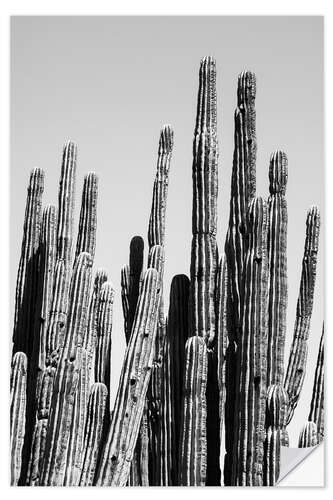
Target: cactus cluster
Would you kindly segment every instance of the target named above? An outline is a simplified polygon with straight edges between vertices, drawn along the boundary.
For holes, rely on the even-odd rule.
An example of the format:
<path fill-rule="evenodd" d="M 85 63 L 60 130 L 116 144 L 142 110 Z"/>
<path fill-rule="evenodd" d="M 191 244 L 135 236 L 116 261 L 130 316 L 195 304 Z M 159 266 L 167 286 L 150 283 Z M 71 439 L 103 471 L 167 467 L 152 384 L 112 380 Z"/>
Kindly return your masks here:
<path fill-rule="evenodd" d="M 49 205 L 42 209 L 44 172 L 37 168 L 30 175 L 16 290 L 11 375 L 11 485 L 53 486 L 160 486 L 179 485 L 274 486 L 279 478 L 281 445 L 289 446 L 288 427 L 299 400 L 305 376 L 316 273 L 320 220 L 318 207 L 312 207 L 307 214 L 305 244 L 294 332 L 286 373 L 284 365 L 287 303 L 287 155 L 279 149 L 271 155 L 268 172 L 269 192 L 267 200 L 256 196 L 256 76 L 245 70 L 238 78 L 229 222 L 224 248 L 219 251 L 217 241 L 218 183 L 217 103 L 216 62 L 210 55 L 201 60 L 193 152 L 192 240 L 189 277 L 184 274 L 173 276 L 167 308 L 164 278 L 167 195 L 174 136 L 172 128 L 167 124 L 161 129 L 148 233 L 147 269 L 144 265 L 144 239 L 136 234 L 129 244 L 129 263 L 122 268 L 120 278 L 126 348 L 114 407 L 110 407 L 110 389 L 112 382 L 111 354 L 115 290 L 104 269 L 98 269 L 92 279 L 96 245 L 98 178 L 92 171 L 84 179 L 76 246 L 74 242 L 74 213 L 77 147 L 70 141 L 64 145 L 59 188 L 58 207 Z M 299 438 L 299 446 L 314 446 L 324 438 L 324 343 L 322 334 L 308 420 Z"/>

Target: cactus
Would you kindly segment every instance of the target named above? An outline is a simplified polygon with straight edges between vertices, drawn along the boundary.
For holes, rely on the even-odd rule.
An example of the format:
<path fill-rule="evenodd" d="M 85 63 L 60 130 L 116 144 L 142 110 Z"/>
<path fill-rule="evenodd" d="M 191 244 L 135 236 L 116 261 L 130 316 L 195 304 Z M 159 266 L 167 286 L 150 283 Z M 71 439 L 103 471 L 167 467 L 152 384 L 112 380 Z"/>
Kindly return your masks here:
<path fill-rule="evenodd" d="M 293 340 L 290 352 L 287 371 L 284 383 L 289 398 L 288 424 L 292 418 L 299 399 L 304 380 L 307 360 L 308 341 L 313 305 L 313 299 L 316 273 L 318 246 L 320 222 L 320 217 L 318 207 L 313 207 L 308 211 L 306 223 L 306 235 L 302 267 L 301 280 L 296 315 Z"/>
<path fill-rule="evenodd" d="M 317 445 L 318 443 L 318 437 L 317 426 L 315 422 L 308 421 L 304 426 L 300 433 L 298 446 L 299 448 L 312 447 Z"/>
<path fill-rule="evenodd" d="M 40 168 L 35 168 L 30 175 L 27 197 L 24 222 L 22 246 L 16 285 L 15 308 L 13 338 L 13 353 L 20 351 L 25 352 L 28 358 L 30 357 L 33 341 L 33 332 L 35 317 L 35 308 L 37 288 L 38 270 L 38 252 L 41 223 L 41 210 L 42 196 L 44 188 L 44 173 Z"/>
<path fill-rule="evenodd" d="M 156 326 L 159 303 L 158 288 L 158 272 L 154 269 L 148 269 L 145 275 L 134 321 L 131 338 L 126 350 L 120 381 L 113 412 L 109 433 L 103 451 L 101 463 L 96 478 L 96 485 L 125 485 L 128 478 L 131 460 L 139 431 L 140 421 L 142 417 L 145 397 L 147 390 L 151 372 L 153 356 L 153 349 L 156 333 Z"/>
<path fill-rule="evenodd" d="M 288 406 L 288 396 L 282 385 L 276 384 L 269 386 L 267 392 L 266 425 L 267 428 L 264 449 L 264 486 L 274 486 L 279 478 L 280 470 L 281 436 L 281 432 L 285 426 Z"/>
<path fill-rule="evenodd" d="M 267 204 L 260 198 L 256 198 L 250 204 L 247 223 L 249 234 L 248 250 L 245 257 L 244 266 L 244 302 L 242 314 L 242 330 L 237 353 L 236 406 L 234 428 L 235 435 L 234 444 L 235 461 L 233 465 L 233 484 L 241 486 L 261 486 L 263 481 L 263 450 L 266 402 L 267 336 L 267 283 L 268 279 L 267 254 Z"/>
<path fill-rule="evenodd" d="M 105 416 L 108 393 L 106 385 L 102 383 L 98 382 L 93 384 L 90 391 L 84 435 L 84 446 L 82 470 L 79 485 L 82 486 L 92 486 L 94 478 L 102 435 L 103 425 Z"/>
<path fill-rule="evenodd" d="M 90 255 L 86 253 L 81 253 L 75 265 L 71 282 L 68 318 L 65 336 L 61 337 L 59 343 L 59 363 L 55 377 L 51 403 L 51 408 L 47 431 L 45 450 L 41 480 L 41 485 L 62 485 L 64 480 L 67 453 L 69 453 L 70 429 L 70 423 L 77 410 L 77 405 L 75 404 L 76 394 L 81 369 L 85 369 L 83 365 L 85 356 L 82 346 L 82 340 L 85 329 L 88 304 L 88 293 L 90 286 L 92 260 Z M 83 426 L 85 420 L 80 419 Z M 82 432 L 81 428 L 76 431 Z"/>
<path fill-rule="evenodd" d="M 10 436 L 11 458 L 11 485 L 17 485 L 21 474 L 22 452 L 24 440 L 25 430 L 26 404 L 27 367 L 27 357 L 25 353 L 21 352 L 16 352 L 13 357 L 11 371 L 11 384 L 10 396 L 11 400 L 10 411 Z"/>
<path fill-rule="evenodd" d="M 111 349 L 111 339 L 113 316 L 114 290 L 112 284 L 106 281 L 102 286 L 100 292 L 97 313 L 97 338 L 95 360 L 95 378 L 96 382 L 100 382 L 105 384 L 110 394 L 110 371 Z"/>
<path fill-rule="evenodd" d="M 323 322 L 322 333 L 319 348 L 316 368 L 313 387 L 313 390 L 309 415 L 308 420 L 315 422 L 317 426 L 318 440 L 318 445 L 322 442 L 324 438 L 324 324 Z"/>
<path fill-rule="evenodd" d="M 287 167 L 287 158 L 284 152 L 278 151 L 271 155 L 269 170 L 270 194 L 268 201 L 268 259 L 269 265 L 268 304 L 268 340 L 267 363 L 267 386 L 274 384 L 282 384 L 284 377 L 284 352 L 286 329 L 287 297 L 287 207 L 285 195 L 288 174 Z"/>
<path fill-rule="evenodd" d="M 78 234 L 76 247 L 75 258 L 78 258 L 82 252 L 88 252 L 94 260 L 96 241 L 97 219 L 97 207 L 98 185 L 98 180 L 97 175 L 93 172 L 91 172 L 85 176 L 83 188 Z"/>
<path fill-rule="evenodd" d="M 181 426 L 180 452 L 179 467 L 179 484 L 183 486 L 204 486 L 206 481 L 207 452 L 206 439 L 206 391 L 208 364 L 207 348 L 204 339 L 196 336 L 192 336 L 187 340 L 185 348 L 185 370 L 183 396 L 183 400 L 182 404 L 183 408 Z"/>
<path fill-rule="evenodd" d="M 224 463 L 224 482 L 227 486 L 232 484 L 232 470 L 234 458 L 234 428 L 236 366 L 237 362 L 236 348 L 241 329 L 241 310 L 242 304 L 244 259 L 247 247 L 247 212 L 249 204 L 255 195 L 256 185 L 256 142 L 255 117 L 256 78 L 253 72 L 245 71 L 238 76 L 237 101 L 237 106 L 234 117 L 234 145 L 229 223 L 225 244 L 225 251 L 227 263 L 229 280 L 229 293 L 230 299 L 229 308 L 231 317 L 225 361 L 226 391 L 225 418 L 225 445 L 226 451 Z"/>

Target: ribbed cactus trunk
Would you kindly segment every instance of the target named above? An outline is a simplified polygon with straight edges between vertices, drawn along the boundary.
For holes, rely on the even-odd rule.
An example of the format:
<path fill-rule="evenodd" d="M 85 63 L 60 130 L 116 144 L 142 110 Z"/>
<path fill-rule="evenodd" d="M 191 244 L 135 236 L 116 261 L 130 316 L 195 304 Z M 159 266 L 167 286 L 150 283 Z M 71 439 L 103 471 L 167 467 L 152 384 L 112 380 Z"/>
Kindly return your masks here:
<path fill-rule="evenodd" d="M 131 338 L 126 351 L 108 437 L 103 450 L 101 463 L 96 475 L 96 485 L 102 485 L 125 486 L 128 479 L 132 459 L 144 408 L 146 394 L 152 369 L 159 303 L 158 280 L 158 272 L 154 269 L 148 269 L 145 274 L 133 326 Z"/>
<path fill-rule="evenodd" d="M 162 274 L 160 282 L 161 289 L 153 369 L 147 397 L 149 437 L 149 485 L 171 486 L 170 454 L 171 444 L 171 432 L 169 422 L 169 400 L 162 400 L 171 391 L 165 384 L 169 384 L 169 380 L 164 378 L 163 356 L 166 331 L 166 323 L 164 310 L 163 283 Z M 173 131 L 169 125 L 165 125 L 161 130 L 159 142 L 157 166 L 153 189 L 153 193 L 148 232 L 149 251 L 156 245 L 165 246 L 165 225 L 170 166 L 173 147 Z"/>
<path fill-rule="evenodd" d="M 82 345 L 86 324 L 91 276 L 92 258 L 88 253 L 81 253 L 74 267 L 70 290 L 68 318 L 66 328 L 66 334 L 59 339 L 59 362 L 55 377 L 48 424 L 43 465 L 40 485 L 64 485 L 65 473 L 69 474 L 68 467 L 73 467 L 73 462 L 67 464 L 67 457 L 71 452 L 71 443 L 75 447 L 70 438 L 70 432 L 72 420 L 79 409 L 76 402 L 78 389 L 80 391 L 80 377 L 87 361 L 87 354 Z M 79 416 L 79 425 L 77 431 L 81 443 L 85 416 Z"/>
<path fill-rule="evenodd" d="M 256 115 L 255 111 L 256 79 L 254 73 L 245 71 L 238 76 L 237 101 L 237 106 L 234 117 L 235 128 L 234 137 L 234 145 L 229 223 L 225 246 L 229 280 L 229 290 L 230 300 L 229 305 L 231 325 L 228 334 L 228 343 L 226 351 L 225 369 L 226 373 L 225 437 L 224 485 L 232 485 L 232 472 L 234 457 L 234 421 L 236 390 L 235 386 L 237 358 L 236 349 L 241 331 L 241 315 L 243 288 L 243 271 L 248 239 L 247 234 L 247 212 L 250 202 L 254 198 L 256 189 Z"/>
<path fill-rule="evenodd" d="M 206 482 L 207 464 L 206 417 L 207 419 L 206 396 L 207 377 L 208 367 L 208 359 L 206 343 L 203 338 L 196 336 L 192 336 L 187 340 L 185 348 L 185 361 L 181 428 L 179 470 L 179 484 L 182 486 L 205 486 Z"/>
<path fill-rule="evenodd" d="M 299 399 L 304 380 L 306 369 L 308 350 L 308 341 L 313 305 L 313 300 L 316 274 L 318 247 L 319 240 L 320 218 L 318 207 L 313 207 L 308 211 L 306 223 L 306 233 L 304 253 L 303 257 L 301 279 L 296 315 L 293 338 L 284 385 L 289 397 L 288 424 L 292 418 Z"/>
<path fill-rule="evenodd" d="M 316 423 L 317 427 L 318 439 L 318 445 L 322 442 L 324 438 L 324 325 L 323 323 L 322 333 L 320 341 L 315 374 L 313 388 L 310 410 L 308 420 Z"/>
<path fill-rule="evenodd" d="M 234 456 L 232 484 L 242 486 L 261 486 L 263 482 L 263 447 L 265 435 L 265 427 L 267 359 L 267 311 L 268 307 L 267 298 L 268 272 L 267 249 L 267 204 L 260 198 L 256 198 L 250 204 L 247 221 L 249 240 L 244 262 L 244 291 L 243 304 L 241 312 L 241 331 L 237 349 L 236 395 L 234 419 Z"/>
<path fill-rule="evenodd" d="M 299 438 L 298 447 L 301 448 L 312 447 L 317 445 L 318 443 L 318 437 L 317 426 L 315 422 L 308 421 L 304 426 L 300 433 Z"/>
<path fill-rule="evenodd" d="M 218 165 L 216 82 L 216 64 L 214 59 L 209 56 L 203 59 L 200 66 L 196 124 L 194 133 L 192 178 L 193 182 L 192 229 L 191 267 L 190 272 L 189 322 L 190 336 L 198 336 L 204 339 L 208 348 L 207 418 L 207 485 L 220 485 L 219 447 L 219 439 L 215 437 L 219 427 L 217 366 L 217 358 L 215 332 L 216 325 L 215 302 L 217 271 L 218 260 L 216 239 L 217 223 Z"/>
<path fill-rule="evenodd" d="M 80 215 L 76 248 L 75 256 L 76 260 L 82 252 L 88 252 L 94 260 L 95 254 L 97 222 L 97 209 L 98 187 L 98 176 L 93 172 L 89 172 L 84 178 Z"/>
<path fill-rule="evenodd" d="M 23 236 L 20 261 L 17 277 L 15 303 L 14 329 L 13 332 L 13 353 L 20 351 L 24 352 L 29 359 L 32 350 L 34 333 L 35 319 L 35 310 L 37 290 L 39 244 L 42 216 L 42 196 L 44 188 L 44 173 L 40 168 L 35 168 L 30 175 L 27 197 L 23 230 Z"/>
<path fill-rule="evenodd" d="M 21 474 L 22 454 L 25 433 L 26 415 L 26 398 L 27 376 L 27 357 L 25 353 L 21 352 L 16 352 L 13 357 L 11 369 L 10 394 L 11 401 L 10 408 L 10 438 L 11 460 L 11 485 L 17 485 Z"/>
<path fill-rule="evenodd" d="M 267 363 L 267 386 L 274 384 L 282 384 L 284 377 L 284 353 L 286 330 L 287 298 L 288 297 L 287 278 L 287 205 L 285 194 L 288 174 L 287 167 L 287 158 L 284 152 L 276 151 L 271 157 L 269 171 L 269 183 L 270 195 L 268 199 L 268 260 L 269 264 L 268 307 L 268 340 Z"/>
<path fill-rule="evenodd" d="M 270 386 L 267 391 L 266 424 L 266 437 L 264 445 L 264 477 L 263 486 L 274 486 L 279 478 L 280 470 L 281 442 L 281 434 L 285 428 L 288 406 L 288 396 L 282 385 L 275 384 Z"/>
<path fill-rule="evenodd" d="M 105 384 L 98 382 L 92 385 L 90 392 L 85 426 L 83 460 L 79 486 L 92 486 L 94 479 L 99 452 L 100 449 L 106 411 L 109 411 L 107 407 L 108 391 Z"/>

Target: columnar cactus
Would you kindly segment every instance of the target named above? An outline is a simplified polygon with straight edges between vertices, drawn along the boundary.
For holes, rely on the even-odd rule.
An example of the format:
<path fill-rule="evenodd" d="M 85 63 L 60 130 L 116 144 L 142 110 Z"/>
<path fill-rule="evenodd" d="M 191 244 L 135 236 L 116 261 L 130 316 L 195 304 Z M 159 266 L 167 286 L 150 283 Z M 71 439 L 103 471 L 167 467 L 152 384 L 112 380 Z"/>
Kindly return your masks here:
<path fill-rule="evenodd" d="M 145 275 L 134 321 L 131 338 L 127 347 L 109 431 L 102 455 L 101 463 L 96 476 L 96 485 L 105 485 L 122 486 L 126 484 L 137 438 L 144 407 L 144 403 L 150 377 L 153 360 L 159 302 L 158 285 L 158 272 L 154 269 L 148 269 Z"/>
<path fill-rule="evenodd" d="M 256 187 L 256 128 L 255 117 L 256 78 L 253 72 L 245 71 L 238 76 L 237 105 L 234 117 L 235 128 L 234 139 L 234 145 L 229 222 L 225 245 L 225 251 L 228 267 L 231 323 L 228 335 L 228 343 L 226 351 L 226 372 L 225 443 L 226 453 L 224 463 L 224 482 L 227 486 L 232 484 L 232 470 L 234 458 L 234 414 L 236 370 L 236 346 L 241 330 L 241 310 L 243 287 L 243 274 L 244 260 L 247 247 L 247 212 L 249 204 L 255 195 Z"/>
<path fill-rule="evenodd" d="M 90 172 L 85 176 L 84 181 L 82 196 L 81 208 L 75 256 L 77 259 L 81 252 L 88 252 L 94 259 L 96 242 L 97 218 L 97 207 L 98 185 L 98 180 L 97 176 L 94 172 Z"/>
<path fill-rule="evenodd" d="M 42 211 L 41 205 L 44 186 L 44 173 L 40 168 L 35 168 L 30 175 L 26 204 L 21 253 L 16 285 L 15 308 L 13 339 L 13 353 L 20 351 L 25 352 L 28 357 L 30 356 L 33 343 L 33 333 L 35 317 L 35 308 L 37 288 L 38 270 L 38 253 Z"/>
<path fill-rule="evenodd" d="M 304 426 L 300 433 L 298 446 L 299 448 L 312 447 L 317 445 L 318 443 L 318 437 L 317 426 L 315 422 L 308 421 Z"/>
<path fill-rule="evenodd" d="M 322 442 L 324 438 L 324 323 L 323 325 L 322 332 L 317 360 L 315 375 L 314 379 L 313 390 L 309 415 L 308 420 L 315 422 L 317 426 L 318 438 L 318 444 Z"/>
<path fill-rule="evenodd" d="M 319 237 L 320 221 L 319 211 L 317 207 L 313 207 L 308 211 L 306 223 L 306 232 L 305 245 L 302 266 L 301 280 L 296 315 L 293 340 L 290 352 L 287 371 L 284 384 L 289 396 L 288 424 L 292 418 L 299 399 L 304 380 L 307 360 L 308 342 L 313 305 L 313 299 L 316 275 L 317 258 Z"/>
<path fill-rule="evenodd" d="M 263 482 L 263 446 L 265 434 L 266 388 L 267 350 L 267 289 L 268 273 L 267 250 L 267 204 L 260 198 L 255 198 L 250 204 L 247 223 L 249 234 L 248 250 L 245 256 L 244 267 L 244 300 L 241 314 L 242 322 L 242 330 L 237 349 L 236 408 L 234 426 L 235 437 L 234 444 L 235 461 L 233 465 L 233 484 L 243 486 L 260 486 Z"/>
<path fill-rule="evenodd" d="M 287 158 L 284 152 L 277 151 L 271 155 L 269 170 L 269 183 L 270 195 L 268 199 L 268 251 L 269 273 L 268 296 L 268 340 L 267 363 L 267 386 L 274 384 L 282 384 L 284 377 L 284 352 L 286 329 L 287 299 L 287 206 L 285 194 L 288 174 L 287 167 Z"/>
<path fill-rule="evenodd" d="M 288 407 L 288 396 L 282 385 L 276 384 L 269 386 L 267 393 L 266 424 L 266 436 L 264 448 L 264 479 L 263 484 L 266 486 L 274 486 L 279 478 L 280 470 L 281 438 L 281 432 L 285 426 Z"/>
<path fill-rule="evenodd" d="M 93 484 L 101 441 L 104 421 L 105 417 L 105 412 L 108 411 L 106 405 L 108 397 L 108 392 L 105 384 L 98 382 L 93 384 L 90 391 L 84 435 L 84 446 L 82 470 L 79 485 L 82 486 L 92 486 Z"/>
<path fill-rule="evenodd" d="M 204 486 L 206 482 L 207 452 L 206 439 L 206 391 L 208 364 L 207 348 L 204 339 L 196 336 L 192 336 L 187 340 L 185 348 L 185 366 L 183 394 L 180 448 L 179 471 L 179 484 L 182 486 Z"/>
<path fill-rule="evenodd" d="M 227 262 L 224 255 L 220 260 L 218 272 L 217 291 L 216 297 L 217 309 L 217 331 L 218 357 L 218 365 L 217 369 L 218 375 L 219 397 L 220 436 L 220 441 L 222 444 L 222 433 L 224 425 L 225 397 L 226 399 L 226 359 L 228 335 L 230 324 L 229 310 L 230 310 L 228 290 L 229 283 Z"/>
<path fill-rule="evenodd" d="M 70 427 L 75 409 L 75 402 L 80 374 L 85 356 L 82 348 L 83 336 L 85 331 L 91 275 L 92 259 L 88 253 L 81 253 L 74 268 L 71 283 L 68 317 L 66 329 L 66 334 L 59 338 L 59 361 L 54 382 L 51 404 L 51 409 L 48 424 L 41 480 L 41 485 L 63 485 L 65 472 L 67 453 L 69 453 Z M 84 421 L 80 425 L 84 425 Z"/>
<path fill-rule="evenodd" d="M 11 371 L 11 388 L 10 395 L 11 399 L 10 414 L 10 436 L 11 458 L 11 485 L 17 485 L 20 477 L 22 458 L 22 452 L 25 432 L 26 402 L 27 368 L 27 357 L 25 353 L 21 352 L 16 352 L 13 357 Z"/>

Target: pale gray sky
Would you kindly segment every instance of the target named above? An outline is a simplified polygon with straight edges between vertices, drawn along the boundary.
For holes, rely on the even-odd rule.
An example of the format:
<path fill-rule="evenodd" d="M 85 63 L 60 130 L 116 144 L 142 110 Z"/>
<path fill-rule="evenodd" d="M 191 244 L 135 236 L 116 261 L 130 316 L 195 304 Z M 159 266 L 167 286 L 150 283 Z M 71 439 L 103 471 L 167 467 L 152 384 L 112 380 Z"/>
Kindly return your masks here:
<path fill-rule="evenodd" d="M 270 153 L 278 148 L 285 150 L 289 160 L 289 176 L 287 194 L 289 213 L 288 242 L 289 303 L 286 355 L 292 338 L 304 242 L 306 210 L 312 204 L 319 204 L 323 216 L 324 200 L 323 65 L 323 18 L 317 17 L 217 17 L 16 17 L 11 20 L 11 215 L 10 254 L 11 302 L 13 314 L 15 284 L 20 248 L 28 176 L 32 167 L 40 165 L 46 172 L 44 203 L 56 203 L 63 143 L 68 139 L 76 141 L 79 147 L 76 217 L 77 224 L 83 177 L 90 169 L 96 171 L 100 178 L 97 242 L 95 267 L 106 267 L 117 291 L 113 334 L 112 369 L 112 388 L 116 390 L 124 346 L 124 339 L 120 292 L 120 269 L 128 260 L 130 238 L 137 233 L 146 238 L 156 164 L 159 130 L 165 122 L 174 127 L 175 143 L 170 175 L 166 238 L 166 303 L 170 281 L 175 273 L 189 273 L 191 235 L 192 169 L 192 143 L 195 119 L 200 57 L 211 54 L 217 59 L 218 133 L 220 147 L 218 235 L 219 248 L 223 248 L 228 217 L 233 147 L 233 116 L 236 103 L 237 75 L 245 68 L 257 74 L 257 192 L 266 198 L 268 194 L 268 166 Z M 315 365 L 324 311 L 324 247 L 322 230 L 318 266 L 318 273 L 311 333 L 309 361 L 303 394 L 290 427 L 291 445 L 297 445 L 298 433 L 308 415 Z"/>

